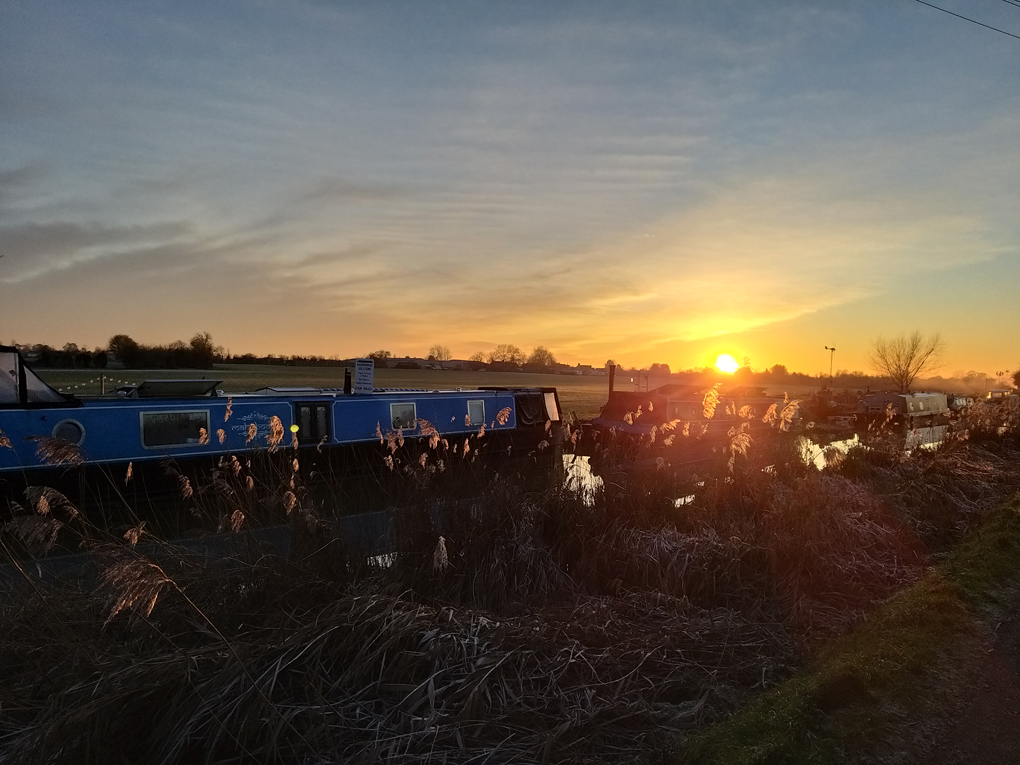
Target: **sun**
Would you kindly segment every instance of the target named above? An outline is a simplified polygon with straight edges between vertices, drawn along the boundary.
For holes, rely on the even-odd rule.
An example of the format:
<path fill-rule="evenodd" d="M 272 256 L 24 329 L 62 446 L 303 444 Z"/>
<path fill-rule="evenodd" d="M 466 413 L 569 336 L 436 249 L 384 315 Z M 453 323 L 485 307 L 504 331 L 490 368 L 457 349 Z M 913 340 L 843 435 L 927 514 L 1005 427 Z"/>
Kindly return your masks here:
<path fill-rule="evenodd" d="M 721 371 L 728 373 L 734 373 L 740 366 L 731 354 L 721 354 L 716 358 L 715 366 Z"/>

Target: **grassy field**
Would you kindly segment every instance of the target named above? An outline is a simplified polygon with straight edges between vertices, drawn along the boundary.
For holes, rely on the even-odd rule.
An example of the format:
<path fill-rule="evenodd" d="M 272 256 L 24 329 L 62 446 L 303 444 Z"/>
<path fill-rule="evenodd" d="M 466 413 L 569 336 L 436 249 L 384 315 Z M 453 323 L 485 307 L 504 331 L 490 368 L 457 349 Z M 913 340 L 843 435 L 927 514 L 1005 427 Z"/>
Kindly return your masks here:
<path fill-rule="evenodd" d="M 427 389 L 476 388 L 482 386 L 532 386 L 557 388 L 562 407 L 582 418 L 597 416 L 608 395 L 608 381 L 607 377 L 531 374 L 503 372 L 465 372 L 438 370 L 411 370 L 377 369 L 375 379 L 377 387 Z M 343 387 L 345 369 L 336 367 L 304 367 L 218 364 L 211 370 L 109 370 L 104 373 L 107 378 L 107 392 L 115 384 L 140 382 L 147 379 L 174 379 L 208 377 L 223 381 L 222 390 L 229 393 L 249 392 L 269 386 Z M 55 387 L 81 395 L 98 394 L 100 390 L 99 372 L 95 370 L 44 370 L 37 370 L 44 380 Z M 626 389 L 633 389 L 627 377 Z"/>
<path fill-rule="evenodd" d="M 556 388 L 564 411 L 583 419 L 597 417 L 608 396 L 608 378 L 603 376 L 554 375 L 487 371 L 471 372 L 436 370 L 411 370 L 377 369 L 375 379 L 377 387 L 390 388 L 434 389 L 475 388 L 483 386 L 528 386 Z M 211 370 L 136 370 L 114 369 L 105 371 L 107 391 L 118 384 L 139 382 L 149 379 L 179 379 L 206 377 L 222 380 L 222 390 L 229 393 L 251 392 L 267 386 L 339 388 L 343 386 L 344 371 L 343 367 L 316 367 L 218 364 Z M 100 373 L 96 370 L 59 370 L 43 369 L 37 371 L 46 382 L 64 391 L 82 395 L 97 395 L 100 391 Z M 812 386 L 779 386 L 766 389 L 769 394 L 804 398 L 817 390 Z M 616 389 L 621 390 L 643 390 L 648 384 L 645 379 L 621 375 L 616 378 Z M 652 389 L 668 381 L 664 379 L 650 382 Z"/>

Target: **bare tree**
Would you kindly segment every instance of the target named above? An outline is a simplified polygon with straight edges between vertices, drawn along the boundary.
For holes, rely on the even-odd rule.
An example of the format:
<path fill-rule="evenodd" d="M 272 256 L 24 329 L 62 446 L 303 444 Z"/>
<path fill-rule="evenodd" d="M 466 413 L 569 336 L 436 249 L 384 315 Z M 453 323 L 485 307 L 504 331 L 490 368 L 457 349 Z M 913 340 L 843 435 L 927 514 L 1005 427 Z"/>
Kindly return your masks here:
<path fill-rule="evenodd" d="M 542 367 L 552 367 L 557 363 L 554 354 L 543 346 L 537 346 L 530 355 L 526 359 L 526 364 Z"/>
<path fill-rule="evenodd" d="M 436 344 L 431 346 L 428 353 L 428 360 L 435 361 L 448 361 L 452 358 L 450 348 L 446 345 Z"/>
<path fill-rule="evenodd" d="M 493 351 L 488 354 L 488 363 L 506 363 L 519 366 L 524 363 L 525 357 L 520 348 L 512 344 L 499 344 Z"/>
<path fill-rule="evenodd" d="M 933 372 L 942 365 L 945 343 L 938 332 L 925 336 L 916 330 L 909 335 L 900 335 L 889 340 L 879 337 L 872 346 L 870 357 L 873 367 L 883 375 L 889 378 L 903 392 L 908 392 L 916 379 L 921 376 Z"/>

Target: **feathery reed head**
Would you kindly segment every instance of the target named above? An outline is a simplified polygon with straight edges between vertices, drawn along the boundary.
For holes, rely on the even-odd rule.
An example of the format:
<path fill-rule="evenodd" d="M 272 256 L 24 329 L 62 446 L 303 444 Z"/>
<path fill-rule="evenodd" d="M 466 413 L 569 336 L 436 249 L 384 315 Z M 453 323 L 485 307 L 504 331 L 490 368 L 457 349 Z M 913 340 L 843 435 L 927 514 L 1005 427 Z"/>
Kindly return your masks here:
<path fill-rule="evenodd" d="M 267 443 L 270 451 L 275 451 L 284 438 L 285 432 L 281 419 L 278 416 L 274 415 L 270 418 L 269 431 L 266 436 Z"/>
<path fill-rule="evenodd" d="M 164 587 L 172 582 L 158 565 L 138 557 L 130 557 L 122 560 L 106 569 L 100 577 L 104 586 L 112 590 L 108 603 L 110 610 L 104 624 L 109 624 L 120 612 L 131 610 L 142 614 L 147 617 L 151 614 Z"/>
<path fill-rule="evenodd" d="M 61 438 L 41 436 L 31 436 L 27 440 L 36 442 L 37 457 L 45 463 L 52 465 L 60 465 L 79 466 L 84 463 L 85 457 L 80 447 Z"/>

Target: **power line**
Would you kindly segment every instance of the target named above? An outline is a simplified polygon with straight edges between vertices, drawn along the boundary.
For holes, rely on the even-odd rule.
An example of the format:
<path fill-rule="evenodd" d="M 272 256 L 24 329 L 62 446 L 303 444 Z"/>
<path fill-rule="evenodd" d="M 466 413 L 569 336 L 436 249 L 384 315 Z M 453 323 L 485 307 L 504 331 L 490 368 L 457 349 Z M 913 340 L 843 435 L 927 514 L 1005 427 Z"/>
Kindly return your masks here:
<path fill-rule="evenodd" d="M 983 23 L 932 4 L 922 0 L 916 0 L 917 2 L 956 17 L 986 28 L 1020 40 L 1020 36 Z"/>
<path fill-rule="evenodd" d="M 1008 4 L 1018 7 L 1020 7 L 1020 3 L 1015 0 L 1002 0 Z"/>

